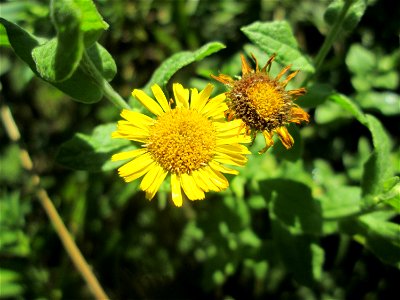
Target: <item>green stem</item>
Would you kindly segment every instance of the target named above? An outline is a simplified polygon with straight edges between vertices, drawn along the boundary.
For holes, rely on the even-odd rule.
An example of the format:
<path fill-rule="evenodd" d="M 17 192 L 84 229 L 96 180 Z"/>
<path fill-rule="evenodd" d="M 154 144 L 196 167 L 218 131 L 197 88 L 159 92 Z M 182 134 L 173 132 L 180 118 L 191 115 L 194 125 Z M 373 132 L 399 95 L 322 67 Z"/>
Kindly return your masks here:
<path fill-rule="evenodd" d="M 90 75 L 97 85 L 102 91 L 105 97 L 106 98 L 117 107 L 120 109 L 131 109 L 127 102 L 118 94 L 101 74 L 93 63 L 86 51 L 85 51 L 83 59 L 84 71 Z"/>
<path fill-rule="evenodd" d="M 339 15 L 329 33 L 326 37 L 323 44 L 315 58 L 314 63 L 316 69 L 315 73 L 310 75 L 306 78 L 301 86 L 306 86 L 312 77 L 315 77 L 320 71 L 320 69 L 328 53 L 341 30 L 344 21 L 348 11 L 352 4 L 353 0 L 346 0 L 342 9 Z"/>

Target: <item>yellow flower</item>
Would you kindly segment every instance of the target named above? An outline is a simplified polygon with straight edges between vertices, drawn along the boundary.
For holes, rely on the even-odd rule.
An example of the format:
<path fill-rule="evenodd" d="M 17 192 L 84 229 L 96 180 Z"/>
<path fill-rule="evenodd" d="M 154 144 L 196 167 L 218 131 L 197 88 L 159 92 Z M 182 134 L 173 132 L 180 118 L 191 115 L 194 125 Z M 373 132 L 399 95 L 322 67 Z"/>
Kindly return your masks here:
<path fill-rule="evenodd" d="M 112 156 L 112 161 L 132 159 L 118 169 L 120 175 L 127 183 L 144 176 L 139 187 L 146 192 L 146 199 L 152 199 L 169 173 L 170 175 L 173 204 L 181 207 L 183 200 L 182 190 L 189 200 L 200 200 L 205 198 L 205 192 L 225 190 L 230 184 L 222 173 L 236 174 L 239 172 L 224 165 L 242 166 L 248 161 L 245 155 L 250 153 L 246 146 L 239 144 L 251 142 L 249 138 L 245 135 L 240 120 L 225 122 L 224 113 L 228 108 L 225 102 L 225 95 L 221 94 L 209 100 L 213 87 L 210 83 L 200 92 L 194 88 L 190 91 L 183 88 L 182 84 L 174 83 L 173 88 L 174 100 L 168 101 L 158 84 L 151 87 L 156 101 L 142 91 L 135 89 L 132 93 L 156 118 L 152 118 L 143 114 L 123 109 L 121 115 L 125 120 L 119 121 L 117 131 L 113 132 L 112 137 L 126 139 L 142 143 L 142 149 L 119 153 Z M 176 103 L 175 107 L 171 108 L 172 102 Z"/>
<path fill-rule="evenodd" d="M 297 75 L 298 71 L 291 73 L 283 81 L 279 81 L 284 74 L 290 69 L 290 66 L 283 68 L 279 74 L 274 78 L 270 77 L 269 72 L 273 61 L 276 55 L 274 54 L 269 59 L 265 66 L 259 70 L 257 59 L 252 55 L 256 65 L 255 69 L 252 69 L 243 55 L 241 55 L 242 65 L 242 79 L 236 80 L 227 75 L 221 74 L 212 77 L 228 86 L 230 90 L 226 93 L 229 109 L 227 113 L 228 120 L 237 118 L 242 119 L 245 125 L 247 134 L 251 133 L 253 137 L 258 132 L 262 132 L 266 142 L 266 147 L 259 152 L 261 155 L 273 145 L 273 136 L 276 132 L 284 146 L 288 149 L 292 147 L 294 142 L 286 127 L 290 123 L 309 122 L 309 115 L 302 109 L 292 102 L 299 96 L 305 94 L 306 90 L 302 88 L 286 91 L 285 88 L 289 81 Z"/>

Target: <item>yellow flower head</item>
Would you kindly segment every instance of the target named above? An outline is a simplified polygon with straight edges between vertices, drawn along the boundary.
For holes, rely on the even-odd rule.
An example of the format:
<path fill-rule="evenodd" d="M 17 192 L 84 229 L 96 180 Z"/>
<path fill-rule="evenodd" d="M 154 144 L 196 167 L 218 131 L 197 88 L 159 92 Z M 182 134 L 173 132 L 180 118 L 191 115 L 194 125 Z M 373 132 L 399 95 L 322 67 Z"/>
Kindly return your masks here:
<path fill-rule="evenodd" d="M 302 88 L 286 91 L 285 88 L 289 81 L 297 75 L 298 71 L 291 73 L 282 81 L 280 81 L 281 77 L 290 69 L 290 66 L 284 67 L 281 71 L 275 78 L 271 78 L 269 74 L 270 68 L 272 63 L 275 58 L 275 53 L 269 59 L 265 66 L 259 70 L 257 59 L 252 55 L 253 58 L 256 63 L 256 68 L 252 69 L 243 55 L 241 55 L 242 65 L 242 76 L 240 80 L 235 80 L 228 75 L 220 74 L 217 76 L 210 75 L 215 79 L 227 85 L 230 90 L 226 93 L 229 107 L 227 114 L 228 119 L 238 118 L 243 120 L 246 128 L 246 132 L 253 135 L 258 132 L 262 132 L 266 142 L 266 147 L 259 152 L 260 154 L 264 152 L 273 145 L 273 134 L 277 133 L 284 146 L 288 149 L 292 147 L 294 142 L 286 127 L 290 123 L 301 123 L 301 121 L 309 122 L 309 115 L 302 109 L 292 102 L 298 97 L 305 94 L 306 90 Z"/>
<path fill-rule="evenodd" d="M 190 91 L 181 85 L 176 82 L 173 86 L 174 100 L 167 101 L 166 96 L 158 85 L 153 85 L 151 89 L 156 101 L 142 91 L 135 89 L 132 93 L 156 118 L 152 118 L 143 114 L 123 109 L 121 115 L 124 120 L 118 122 L 117 131 L 113 132 L 112 137 L 126 139 L 142 143 L 142 149 L 119 153 L 112 156 L 112 161 L 128 159 L 131 160 L 117 170 L 127 183 L 144 176 L 139 187 L 146 192 L 146 198 L 152 199 L 169 173 L 171 180 L 172 200 L 176 206 L 181 206 L 183 201 L 182 190 L 190 200 L 199 200 L 205 198 L 205 192 L 214 191 L 218 192 L 225 189 L 230 185 L 222 173 L 237 174 L 237 170 L 232 169 L 224 165 L 242 166 L 248 161 L 245 155 L 250 153 L 246 147 L 239 143 L 247 143 L 251 140 L 243 132 L 240 120 L 225 122 L 224 113 L 228 108 L 225 102 L 225 93 L 209 99 L 213 87 L 210 83 L 200 92 L 194 88 Z M 171 105 L 174 101 L 176 105 L 172 109 Z"/>

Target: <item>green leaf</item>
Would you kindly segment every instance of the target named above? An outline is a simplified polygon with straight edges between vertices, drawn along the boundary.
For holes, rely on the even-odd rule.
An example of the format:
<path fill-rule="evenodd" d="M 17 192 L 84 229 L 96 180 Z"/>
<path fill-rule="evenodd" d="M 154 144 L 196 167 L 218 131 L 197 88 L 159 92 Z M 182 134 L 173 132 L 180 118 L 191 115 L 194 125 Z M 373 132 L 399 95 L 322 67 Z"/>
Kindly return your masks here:
<path fill-rule="evenodd" d="M 379 195 L 378 196 L 379 201 L 386 203 L 391 206 L 399 213 L 400 213 L 400 178 L 397 176 L 390 178 L 383 183 L 383 192 Z"/>
<path fill-rule="evenodd" d="M 354 237 L 354 239 L 363 245 L 377 256 L 381 260 L 386 263 L 400 267 L 400 241 L 399 237 L 400 231 L 400 225 L 377 217 L 376 214 L 371 214 L 359 218 L 358 220 L 348 220 L 341 223 L 342 232 L 346 232 Z"/>
<path fill-rule="evenodd" d="M 72 21 L 76 21 L 79 23 L 79 27 L 84 39 L 85 47 L 88 47 L 98 40 L 103 31 L 108 28 L 108 24 L 103 19 L 97 10 L 92 0 L 51 0 L 52 21 L 59 32 L 61 28 L 70 26 L 69 23 L 72 16 Z"/>
<path fill-rule="evenodd" d="M 323 217 L 329 219 L 334 219 L 349 216 L 360 211 L 361 207 L 361 190 L 359 187 L 351 186 L 333 186 L 329 188 L 324 196 L 320 197 L 322 208 Z"/>
<path fill-rule="evenodd" d="M 197 50 L 192 52 L 193 51 L 185 51 L 177 53 L 165 60 L 153 74 L 153 75 L 149 81 L 143 89 L 146 93 L 150 93 L 150 89 L 153 84 L 157 84 L 165 88 L 169 80 L 177 71 L 186 66 L 196 61 L 199 61 L 206 57 L 226 47 L 222 43 L 216 42 L 212 42 L 207 44 L 206 44 Z"/>
<path fill-rule="evenodd" d="M 10 298 L 15 298 L 22 295 L 24 291 L 24 287 L 20 282 L 22 279 L 20 273 L 10 269 L 0 268 L 0 297 L 1 299 Z"/>
<path fill-rule="evenodd" d="M 0 46 L 11 47 L 11 45 L 8 39 L 6 30 L 3 25 L 0 24 Z"/>
<path fill-rule="evenodd" d="M 330 4 L 325 13 L 324 16 L 325 21 L 330 25 L 334 24 L 339 16 L 346 2 L 350 1 L 352 2 L 347 12 L 342 24 L 342 28 L 348 31 L 352 30 L 356 27 L 364 13 L 366 9 L 367 4 L 367 0 L 335 0 Z"/>
<path fill-rule="evenodd" d="M 392 168 L 390 158 L 390 150 L 391 146 L 389 138 L 385 130 L 380 121 L 371 115 L 365 115 L 367 121 L 366 125 L 369 129 L 372 135 L 374 150 L 370 157 L 364 165 L 363 177 L 361 183 L 363 196 L 371 195 L 375 195 L 379 193 L 383 190 L 383 184 L 388 177 L 390 177 L 392 173 Z"/>
<path fill-rule="evenodd" d="M 400 98 L 398 94 L 391 92 L 376 92 L 370 91 L 365 93 L 360 93 L 355 96 L 355 99 L 363 109 L 368 109 L 378 111 L 383 114 L 389 116 L 400 115 Z"/>
<path fill-rule="evenodd" d="M 293 276 L 296 281 L 301 284 L 309 287 L 313 287 L 316 281 L 320 280 L 324 261 L 324 250 L 319 246 L 315 237 L 304 235 L 293 235 L 277 220 L 272 220 L 272 229 L 273 239 L 277 248 L 277 250 L 286 268 Z"/>
<path fill-rule="evenodd" d="M 37 70 L 42 78 L 51 82 L 61 82 L 71 77 L 79 65 L 86 46 L 91 46 L 96 40 L 101 32 L 107 27 L 91 1 L 84 1 L 59 0 L 55 1 L 51 1 L 51 15 L 53 23 L 57 31 L 57 37 L 34 49 L 32 55 L 35 62 Z M 83 39 L 86 38 L 86 43 Z"/>
<path fill-rule="evenodd" d="M 44 80 L 51 82 L 61 82 L 71 77 L 74 72 L 79 65 L 84 49 L 79 30 L 71 36 L 73 36 L 77 38 L 66 39 L 54 38 L 47 42 L 33 49 L 32 56 L 35 62 L 37 71 Z"/>
<path fill-rule="evenodd" d="M 103 96 L 102 91 L 93 81 L 91 77 L 78 68 L 69 79 L 62 82 L 54 83 L 56 82 L 51 83 L 51 84 L 76 100 L 85 103 L 93 103 L 99 101 Z M 36 69 L 36 65 L 32 57 L 32 53 L 35 47 L 39 47 L 39 40 L 18 26 L 4 19 L 0 18 L 0 22 L 6 29 L 10 43 L 14 51 L 24 62 L 28 64 L 32 71 L 39 77 L 41 76 Z"/>
<path fill-rule="evenodd" d="M 117 73 L 117 67 L 115 61 L 111 55 L 103 46 L 96 42 L 90 47 L 86 49 L 88 55 L 91 60 L 97 69 L 101 74 L 107 81 L 111 81 Z"/>
<path fill-rule="evenodd" d="M 365 124 L 366 124 L 367 121 L 364 114 L 356 104 L 350 99 L 344 95 L 340 94 L 335 94 L 331 96 L 330 95 L 329 100 L 334 102 L 338 104 L 344 109 L 353 115 L 360 123 Z"/>
<path fill-rule="evenodd" d="M 111 155 L 117 152 L 132 150 L 133 146 L 130 141 L 123 139 L 111 139 L 111 133 L 116 130 L 115 124 L 105 124 L 96 127 L 91 135 L 77 133 L 73 138 L 62 145 L 56 158 L 57 162 L 65 166 L 73 169 L 90 171 L 94 172 L 111 170 L 121 165 L 121 162 L 111 162 Z"/>
<path fill-rule="evenodd" d="M 260 182 L 260 189 L 262 194 L 270 203 L 270 210 L 271 218 L 279 220 L 291 233 L 295 234 L 306 233 L 318 235 L 321 233 L 322 221 L 322 215 L 320 203 L 312 198 L 311 192 L 310 188 L 302 183 L 291 180 L 283 179 L 268 179 Z"/>
<path fill-rule="evenodd" d="M 241 29 L 248 38 L 255 44 L 265 51 L 268 55 L 272 55 L 273 53 L 277 53 L 276 61 L 284 65 L 292 65 L 294 69 L 298 69 L 304 71 L 313 73 L 315 70 L 309 59 L 302 54 L 288 22 L 284 21 L 262 22 L 257 21 L 247 26 L 242 27 Z"/>
<path fill-rule="evenodd" d="M 350 48 L 347 54 L 345 61 L 347 66 L 351 72 L 355 74 L 359 74 L 364 76 L 368 73 L 374 70 L 376 66 L 376 57 L 374 53 L 365 48 L 359 44 L 353 44 Z"/>

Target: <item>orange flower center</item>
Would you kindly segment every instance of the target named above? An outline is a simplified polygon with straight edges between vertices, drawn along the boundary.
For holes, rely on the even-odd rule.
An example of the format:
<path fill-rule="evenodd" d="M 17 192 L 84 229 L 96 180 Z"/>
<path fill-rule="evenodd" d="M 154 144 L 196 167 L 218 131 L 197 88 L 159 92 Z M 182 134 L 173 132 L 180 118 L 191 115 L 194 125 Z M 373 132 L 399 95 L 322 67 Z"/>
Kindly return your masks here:
<path fill-rule="evenodd" d="M 290 117 L 290 113 L 293 102 L 291 98 L 278 81 L 270 79 L 267 74 L 259 73 L 250 73 L 234 83 L 233 89 L 229 92 L 228 98 L 231 100 L 230 107 L 250 128 L 261 131 L 266 130 L 272 130 L 278 127 L 285 125 Z"/>

